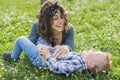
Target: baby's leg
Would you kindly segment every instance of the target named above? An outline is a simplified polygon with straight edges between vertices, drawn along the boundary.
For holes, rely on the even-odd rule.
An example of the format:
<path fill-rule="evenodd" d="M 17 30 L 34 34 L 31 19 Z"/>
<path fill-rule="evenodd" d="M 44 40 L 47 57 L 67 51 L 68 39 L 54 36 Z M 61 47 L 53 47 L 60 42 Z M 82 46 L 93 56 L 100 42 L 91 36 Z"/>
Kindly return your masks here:
<path fill-rule="evenodd" d="M 38 56 L 38 51 L 36 45 L 35 45 L 29 40 L 25 37 L 21 36 L 23 37 L 18 38 L 15 43 L 14 46 L 11 56 L 13 59 L 18 59 L 22 51 L 26 52 L 25 53 L 31 61 L 35 60 Z"/>

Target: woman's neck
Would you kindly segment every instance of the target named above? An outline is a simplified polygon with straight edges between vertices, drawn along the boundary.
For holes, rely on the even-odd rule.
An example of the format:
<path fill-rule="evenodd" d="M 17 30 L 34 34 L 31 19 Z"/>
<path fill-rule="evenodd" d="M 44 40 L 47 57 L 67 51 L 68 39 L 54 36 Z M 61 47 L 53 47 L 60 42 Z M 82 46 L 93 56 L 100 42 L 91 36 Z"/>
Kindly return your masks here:
<path fill-rule="evenodd" d="M 57 32 L 59 33 L 54 34 L 53 39 L 54 45 L 60 45 L 62 40 L 62 32 Z"/>
<path fill-rule="evenodd" d="M 61 34 L 63 32 L 56 32 L 58 31 L 54 32 L 54 36 Z"/>

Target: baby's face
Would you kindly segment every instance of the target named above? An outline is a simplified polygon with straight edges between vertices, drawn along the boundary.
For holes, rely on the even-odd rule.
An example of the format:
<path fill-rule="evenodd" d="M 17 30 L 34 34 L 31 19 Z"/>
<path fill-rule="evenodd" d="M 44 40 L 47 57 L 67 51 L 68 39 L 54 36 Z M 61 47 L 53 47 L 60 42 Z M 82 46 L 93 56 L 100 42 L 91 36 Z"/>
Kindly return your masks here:
<path fill-rule="evenodd" d="M 111 56 L 103 52 L 97 51 L 88 51 L 83 53 L 84 54 L 83 57 L 85 58 L 87 66 L 89 70 L 93 70 L 91 69 L 97 70 L 97 72 L 102 72 L 102 73 L 106 71 L 107 71 L 108 68 L 110 63 L 112 62 L 109 62 L 109 57 Z"/>
<path fill-rule="evenodd" d="M 87 51 L 83 53 L 85 59 L 87 63 L 87 65 L 89 69 L 92 68 L 91 66 L 95 67 L 93 66 L 97 64 L 99 65 L 103 65 L 100 63 L 104 63 L 105 57 L 103 52 L 96 51 L 90 50 L 91 51 Z M 94 65 L 91 65 L 92 64 Z"/>

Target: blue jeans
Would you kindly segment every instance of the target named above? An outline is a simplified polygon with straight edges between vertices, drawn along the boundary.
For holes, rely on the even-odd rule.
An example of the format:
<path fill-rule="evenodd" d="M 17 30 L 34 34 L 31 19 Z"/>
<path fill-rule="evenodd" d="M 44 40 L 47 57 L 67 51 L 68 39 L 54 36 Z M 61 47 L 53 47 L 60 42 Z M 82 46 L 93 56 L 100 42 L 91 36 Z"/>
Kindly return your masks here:
<path fill-rule="evenodd" d="M 39 53 L 37 48 L 36 45 L 33 44 L 30 40 L 25 37 L 21 36 L 21 37 L 17 39 L 14 45 L 14 46 L 11 56 L 13 59 L 18 59 L 22 51 L 26 52 L 25 53 L 33 64 L 35 66 L 42 66 L 43 62 L 43 60 L 39 57 L 38 53 Z"/>

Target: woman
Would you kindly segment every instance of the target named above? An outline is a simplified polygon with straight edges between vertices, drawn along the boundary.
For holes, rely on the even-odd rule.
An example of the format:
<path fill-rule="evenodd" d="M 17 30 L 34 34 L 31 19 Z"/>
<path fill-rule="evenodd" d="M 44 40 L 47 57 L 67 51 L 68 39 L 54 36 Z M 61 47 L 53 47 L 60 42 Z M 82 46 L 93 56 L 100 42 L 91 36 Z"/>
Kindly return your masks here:
<path fill-rule="evenodd" d="M 55 51 L 58 53 L 60 53 L 58 52 L 63 53 L 64 49 L 65 50 L 67 51 L 69 48 L 70 52 L 72 50 L 74 50 L 74 30 L 72 26 L 68 24 L 68 18 L 63 7 L 59 4 L 57 3 L 59 2 L 54 2 L 46 1 L 42 6 L 40 10 L 40 11 L 37 16 L 38 20 L 38 22 L 34 23 L 31 30 L 29 37 L 29 39 L 32 43 L 36 44 L 38 37 L 42 37 L 44 39 L 50 44 L 52 45 L 52 47 L 60 48 Z M 63 45 L 64 46 L 59 46 L 59 45 Z"/>

